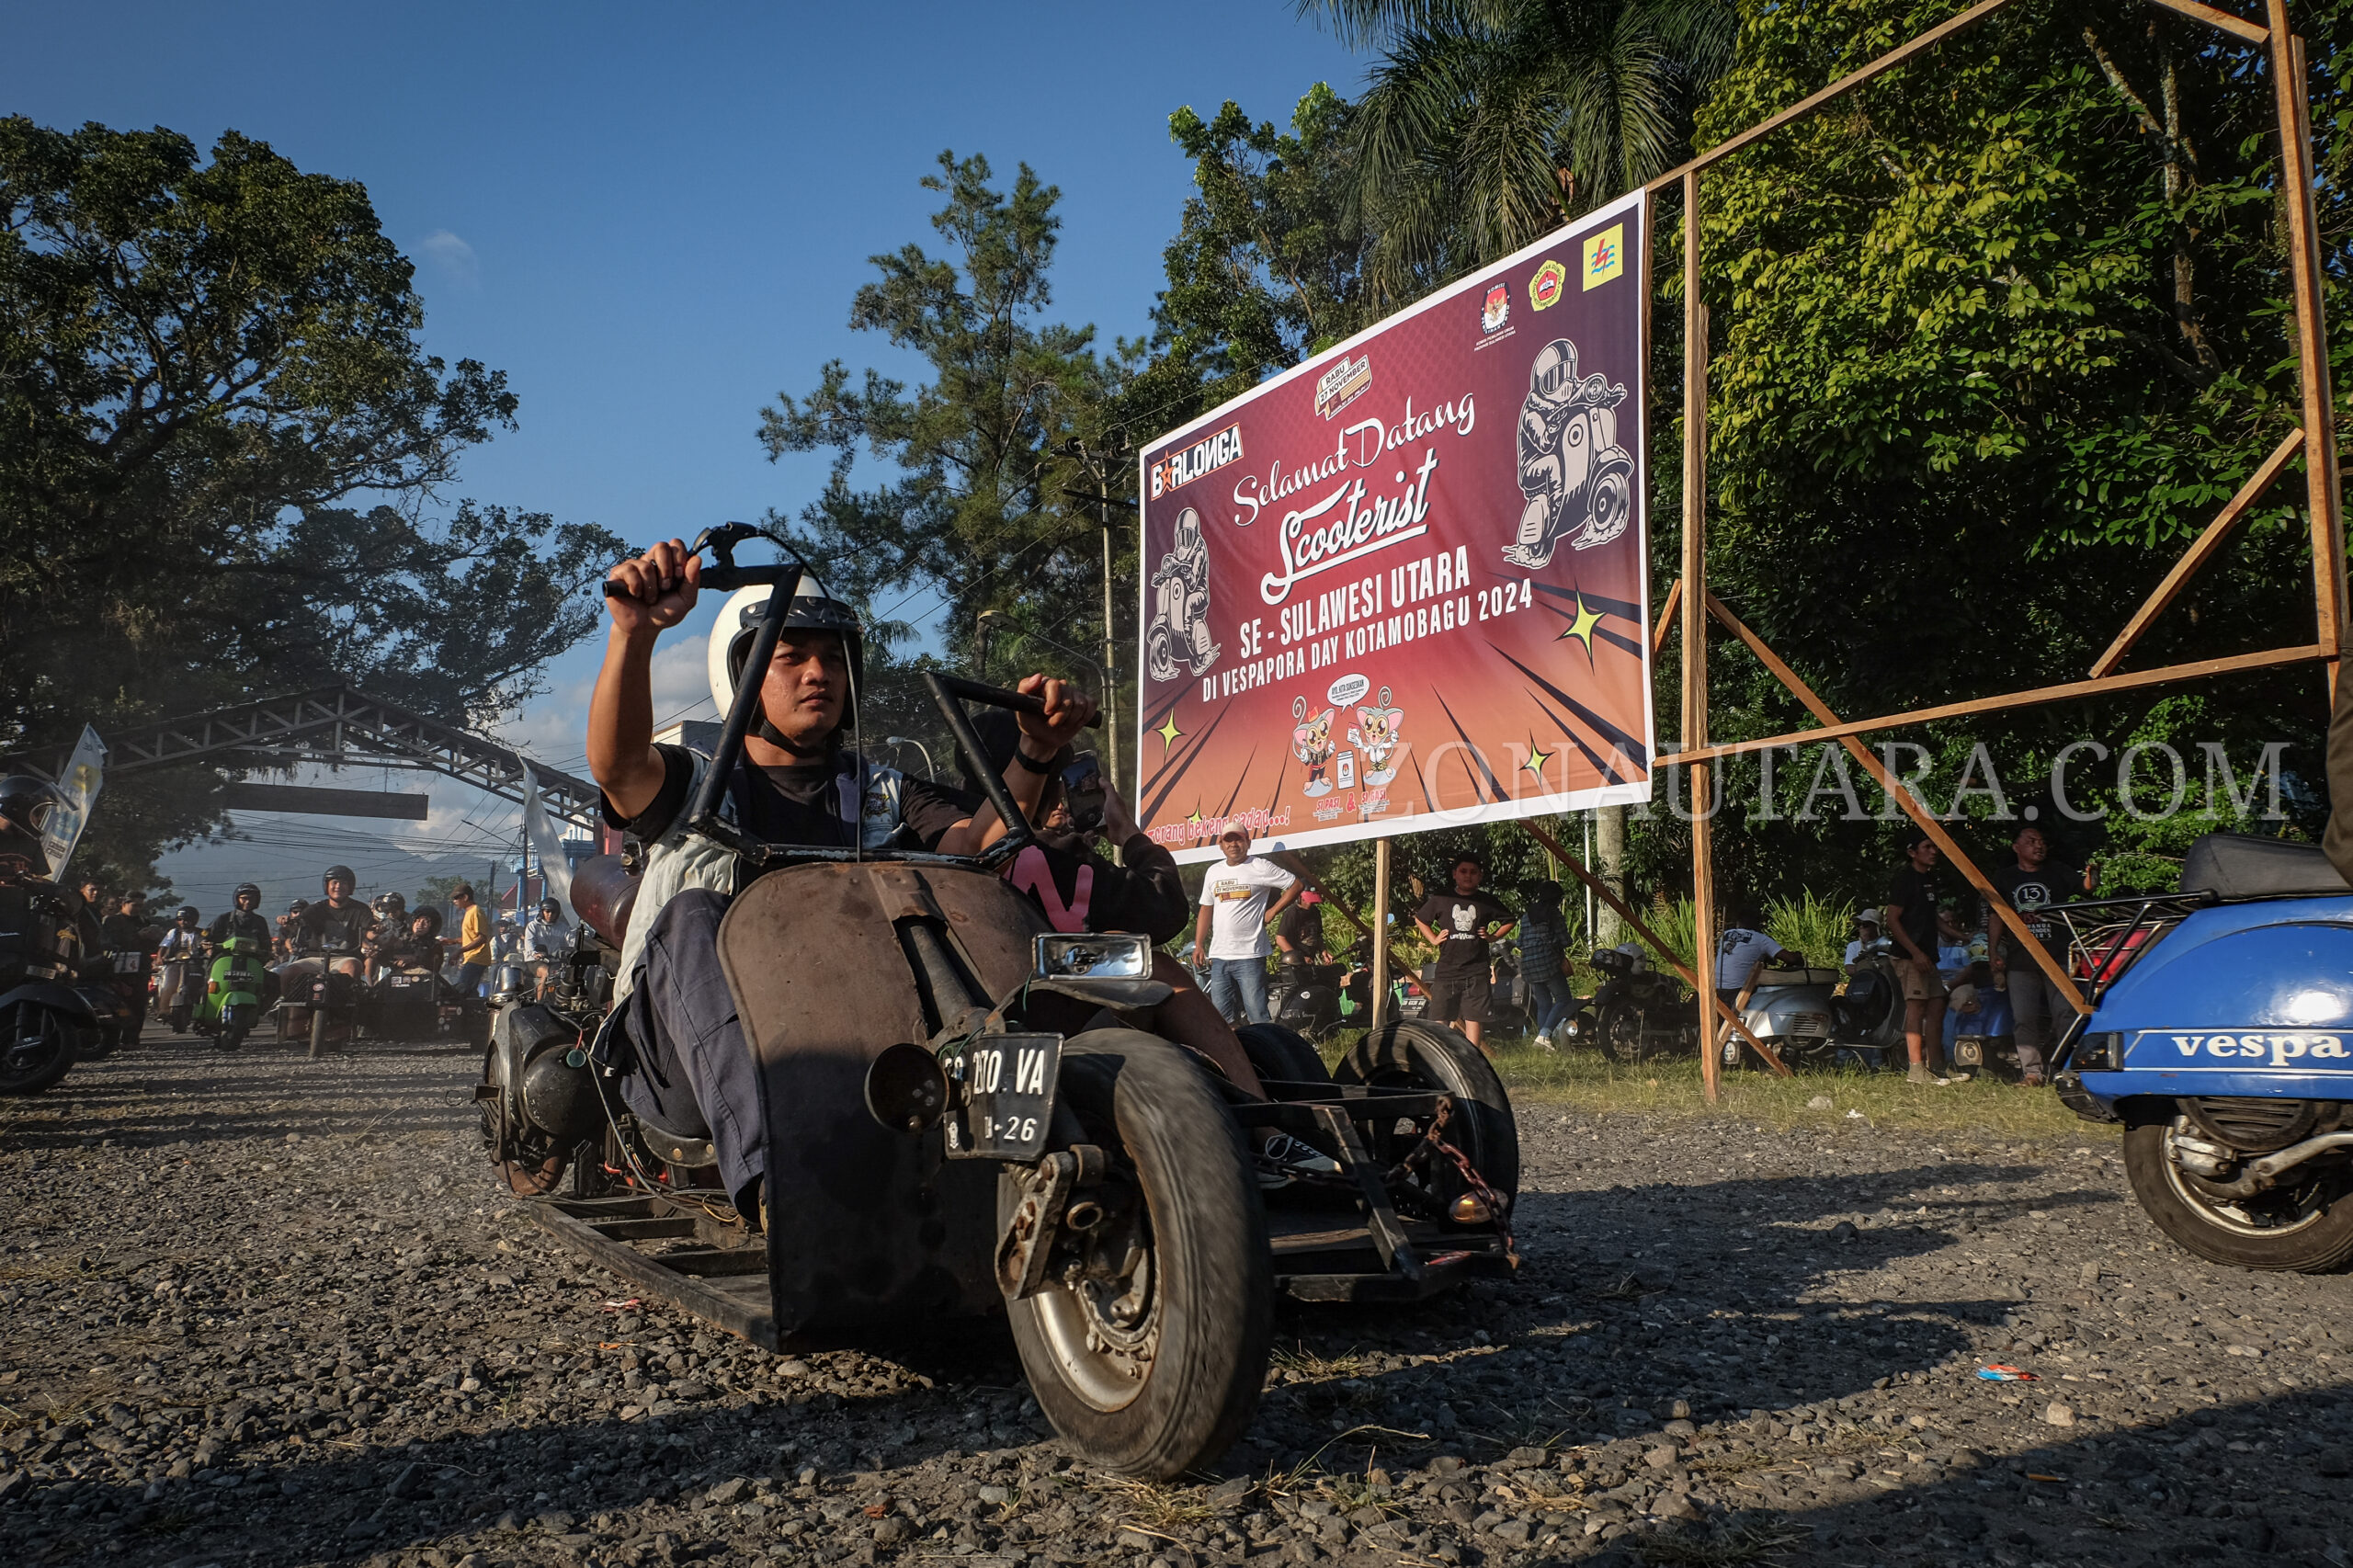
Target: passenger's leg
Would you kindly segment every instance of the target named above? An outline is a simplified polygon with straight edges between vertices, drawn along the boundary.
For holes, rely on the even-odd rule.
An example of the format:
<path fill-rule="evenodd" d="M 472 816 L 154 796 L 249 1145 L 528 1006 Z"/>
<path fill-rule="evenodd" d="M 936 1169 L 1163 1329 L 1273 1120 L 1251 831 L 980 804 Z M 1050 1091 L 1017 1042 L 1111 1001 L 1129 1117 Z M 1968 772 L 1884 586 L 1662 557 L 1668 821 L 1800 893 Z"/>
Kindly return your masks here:
<path fill-rule="evenodd" d="M 1262 1099 L 1265 1093 L 1238 1036 L 1215 1005 L 1200 990 L 1188 969 L 1165 954 L 1155 954 L 1153 977 L 1169 984 L 1175 994 L 1157 1009 L 1156 1021 L 1163 1036 L 1201 1052 L 1216 1063 L 1237 1087 Z"/>
<path fill-rule="evenodd" d="M 717 954 L 716 930 L 728 901 L 707 889 L 678 892 L 664 906 L 648 935 L 642 967 L 631 1000 L 630 1032 L 640 1051 L 640 1069 L 624 1079 L 624 1095 L 640 1112 L 681 1132 L 695 1131 L 688 1119 L 709 1131 L 724 1187 L 746 1220 L 757 1216 L 758 1184 L 765 1172 L 765 1123 L 756 1069 Z"/>

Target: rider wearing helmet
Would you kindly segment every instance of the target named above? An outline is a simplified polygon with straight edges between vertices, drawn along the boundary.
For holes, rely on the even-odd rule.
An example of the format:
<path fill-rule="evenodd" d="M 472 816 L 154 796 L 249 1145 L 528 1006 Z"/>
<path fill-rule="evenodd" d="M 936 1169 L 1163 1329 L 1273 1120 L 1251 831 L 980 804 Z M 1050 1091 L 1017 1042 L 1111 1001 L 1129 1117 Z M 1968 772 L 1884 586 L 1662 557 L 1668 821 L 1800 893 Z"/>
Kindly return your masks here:
<path fill-rule="evenodd" d="M 444 920 L 438 908 L 420 907 L 403 927 L 386 926 L 381 933 L 369 957 L 369 979 L 389 971 L 438 974 L 443 963 L 443 943 L 440 937 Z"/>
<path fill-rule="evenodd" d="M 176 912 L 173 926 L 163 933 L 156 950 L 157 974 L 153 1001 L 157 1011 L 168 1017 L 185 987 L 202 988 L 199 969 L 203 940 L 199 909 L 192 905 L 183 905 Z"/>
<path fill-rule="evenodd" d="M 533 918 L 524 926 L 521 939 L 522 961 L 533 969 L 538 982 L 537 994 L 543 998 L 550 968 L 561 958 L 571 935 L 571 926 L 563 920 L 562 904 L 551 896 L 541 901 Z"/>
<path fill-rule="evenodd" d="M 610 631 L 589 715 L 586 753 L 609 822 L 646 846 L 645 869 L 620 954 L 614 1017 L 599 1050 L 621 1072 L 623 1099 L 657 1128 L 713 1141 L 722 1178 L 742 1214 L 756 1220 L 765 1166 L 765 1126 L 752 1057 L 717 959 L 717 924 L 736 887 L 736 859 L 725 847 L 688 831 L 681 817 L 712 759 L 684 747 L 655 745 L 649 668 L 658 635 L 689 615 L 699 597 L 702 562 L 680 540 L 668 540 L 609 574 Z M 804 575 L 767 670 L 745 668 L 769 588 L 745 587 L 722 607 L 707 654 L 714 699 L 724 714 L 741 680 L 759 680 L 759 714 L 724 796 L 721 812 L 754 838 L 774 843 L 881 848 L 899 833 L 904 811 L 935 788 L 865 759 L 845 746 L 862 652 L 858 616 Z M 1061 682 L 1033 675 L 1022 686 L 1044 698 L 1044 714 L 1022 716 L 1022 758 L 1006 767 L 1007 784 L 1025 781 L 1034 800 L 1039 771 L 1094 716 L 1095 703 Z"/>
<path fill-rule="evenodd" d="M 49 783 L 27 774 L 0 778 L 0 875 L 47 876 L 50 868 L 40 832 L 42 819 L 58 798 Z"/>
<path fill-rule="evenodd" d="M 353 897 L 357 879 L 348 867 L 335 865 L 323 873 L 324 900 L 308 904 L 295 919 L 291 932 L 298 957 L 279 969 L 279 979 L 294 995 L 330 962 L 339 973 L 359 974 L 363 940 L 373 917 L 370 910 Z"/>
<path fill-rule="evenodd" d="M 233 908 L 217 916 L 206 932 L 207 940 L 216 952 L 231 938 L 243 937 L 262 943 L 266 952 L 271 937 L 268 919 L 258 913 L 262 893 L 257 885 L 248 881 L 238 884 L 233 893 Z"/>

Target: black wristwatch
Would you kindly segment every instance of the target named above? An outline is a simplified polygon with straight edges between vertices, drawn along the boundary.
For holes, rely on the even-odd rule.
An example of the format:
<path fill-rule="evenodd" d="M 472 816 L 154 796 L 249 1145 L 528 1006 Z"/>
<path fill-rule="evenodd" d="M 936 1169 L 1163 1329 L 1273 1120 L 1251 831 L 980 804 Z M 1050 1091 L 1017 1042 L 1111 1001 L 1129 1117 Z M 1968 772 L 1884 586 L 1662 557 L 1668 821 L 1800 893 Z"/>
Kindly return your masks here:
<path fill-rule="evenodd" d="M 1043 760 L 1034 760 L 1019 751 L 1017 744 L 1013 759 L 1026 770 L 1036 775 L 1047 775 L 1054 769 L 1052 756 Z"/>

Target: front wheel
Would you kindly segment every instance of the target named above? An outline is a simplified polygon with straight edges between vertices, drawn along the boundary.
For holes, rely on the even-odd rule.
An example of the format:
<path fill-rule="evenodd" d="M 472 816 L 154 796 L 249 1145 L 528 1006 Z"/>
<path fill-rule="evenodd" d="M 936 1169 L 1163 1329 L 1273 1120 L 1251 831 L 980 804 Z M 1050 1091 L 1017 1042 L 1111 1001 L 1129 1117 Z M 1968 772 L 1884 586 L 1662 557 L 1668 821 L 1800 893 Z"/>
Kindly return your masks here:
<path fill-rule="evenodd" d="M 1040 1290 L 1008 1304 L 1009 1324 L 1032 1391 L 1050 1424 L 1090 1462 L 1117 1472 L 1161 1481 L 1212 1462 L 1236 1439 L 1253 1415 L 1265 1377 L 1272 1328 L 1271 1260 L 1263 1209 L 1241 1132 L 1210 1078 L 1179 1050 L 1139 1030 L 1106 1029 L 1077 1035 L 1063 1046 L 1060 1098 L 1110 1158 L 1106 1182 L 1077 1196 L 1095 1204 L 1102 1218 L 1056 1249 Z M 1010 1166 L 999 1181 L 999 1228 L 1012 1221 L 1025 1190 Z"/>
<path fill-rule="evenodd" d="M 2135 1121 L 2124 1134 L 2124 1162 L 2134 1197 L 2162 1232 L 2192 1253 L 2210 1261 L 2246 1268 L 2312 1273 L 2336 1269 L 2353 1258 L 2353 1200 L 2347 1200 L 2348 1173 L 2342 1165 L 2319 1161 L 2286 1173 L 2282 1185 L 2249 1199 L 2222 1196 L 2174 1160 L 2169 1143 L 2177 1127 L 2175 1118 L 2160 1117 Z"/>
<path fill-rule="evenodd" d="M 308 1056 L 313 1060 L 322 1058 L 327 1054 L 328 1017 L 324 1009 L 314 1009 L 311 1012 Z"/>
<path fill-rule="evenodd" d="M 33 1002 L 20 1002 L 0 1016 L 0 1096 L 27 1096 L 45 1092 L 63 1078 L 75 1061 L 74 1025 L 53 1009 Z"/>

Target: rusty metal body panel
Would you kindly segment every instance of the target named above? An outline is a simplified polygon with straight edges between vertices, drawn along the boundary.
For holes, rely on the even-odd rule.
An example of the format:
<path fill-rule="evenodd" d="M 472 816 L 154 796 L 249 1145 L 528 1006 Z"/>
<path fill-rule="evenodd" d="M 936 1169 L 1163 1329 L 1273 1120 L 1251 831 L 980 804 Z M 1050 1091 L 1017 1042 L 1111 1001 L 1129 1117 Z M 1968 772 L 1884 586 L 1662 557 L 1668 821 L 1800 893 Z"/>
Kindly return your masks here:
<path fill-rule="evenodd" d="M 864 1079 L 873 1057 L 898 1041 L 925 1042 L 934 1031 L 899 930 L 903 922 L 924 921 L 939 929 L 983 999 L 1005 995 L 1029 976 L 1031 937 L 1049 928 L 1035 906 L 990 871 L 884 862 L 802 864 L 763 875 L 738 893 L 720 926 L 719 951 L 757 1069 L 767 1138 L 768 1267 L 776 1333 L 783 1340 L 812 1332 L 1001 1311 L 992 1263 L 998 1166 L 991 1161 L 945 1161 L 938 1129 L 916 1140 L 879 1126 L 864 1108 Z"/>

